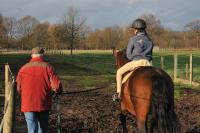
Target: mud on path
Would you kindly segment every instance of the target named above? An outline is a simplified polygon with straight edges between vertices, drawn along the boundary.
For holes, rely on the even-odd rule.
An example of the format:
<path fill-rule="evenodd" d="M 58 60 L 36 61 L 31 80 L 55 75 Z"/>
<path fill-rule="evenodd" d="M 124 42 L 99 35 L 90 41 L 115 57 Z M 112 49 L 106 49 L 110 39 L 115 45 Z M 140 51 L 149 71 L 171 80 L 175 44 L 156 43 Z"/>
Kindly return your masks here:
<path fill-rule="evenodd" d="M 61 131 L 64 133 L 97 133 L 95 132 L 102 133 L 118 133 L 122 132 L 120 125 L 120 123 L 118 119 L 120 111 L 120 107 L 118 103 L 112 103 L 111 97 L 114 92 L 113 86 L 109 86 L 109 87 L 98 90 L 88 92 L 62 95 L 60 103 L 61 123 Z M 180 133 L 200 133 L 200 92 L 195 91 L 187 89 L 183 89 L 182 94 L 183 97 L 177 100 L 176 101 L 176 111 L 181 125 L 181 129 Z M 50 133 L 56 133 L 56 121 L 57 117 L 56 108 L 55 103 L 51 112 L 49 121 L 50 125 Z M 136 124 L 134 119 L 129 115 L 127 119 L 127 125 L 129 132 L 136 132 Z M 16 130 L 20 132 L 25 131 L 25 125 L 23 115 L 21 115 L 18 112 L 17 123 L 20 125 L 24 124 L 23 128 Z"/>
<path fill-rule="evenodd" d="M 180 122 L 182 127 L 181 128 L 181 132 L 184 133 L 200 133 L 200 91 L 188 89 L 186 88 L 187 89 L 183 89 L 181 93 L 181 99 L 177 100 L 176 103 L 176 111 L 178 115 L 179 119 Z"/>

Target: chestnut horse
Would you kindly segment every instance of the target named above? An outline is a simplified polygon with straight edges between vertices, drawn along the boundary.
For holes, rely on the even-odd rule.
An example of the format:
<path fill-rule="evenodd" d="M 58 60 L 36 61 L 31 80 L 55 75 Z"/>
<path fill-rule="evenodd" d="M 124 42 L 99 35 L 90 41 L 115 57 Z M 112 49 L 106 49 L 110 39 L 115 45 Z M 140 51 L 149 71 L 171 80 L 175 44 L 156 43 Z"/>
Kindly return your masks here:
<path fill-rule="evenodd" d="M 174 85 L 172 80 L 168 74 L 161 69 L 150 66 L 144 66 L 136 69 L 126 82 L 122 85 L 121 104 L 121 109 L 120 120 L 123 128 L 123 132 L 128 132 L 126 125 L 126 115 L 129 113 L 136 117 L 137 124 L 137 128 L 139 133 L 152 133 L 156 131 L 159 133 L 176 133 L 177 118 L 174 109 Z M 116 60 L 116 65 L 118 69 L 128 62 L 126 57 L 124 51 L 115 51 L 114 53 Z"/>

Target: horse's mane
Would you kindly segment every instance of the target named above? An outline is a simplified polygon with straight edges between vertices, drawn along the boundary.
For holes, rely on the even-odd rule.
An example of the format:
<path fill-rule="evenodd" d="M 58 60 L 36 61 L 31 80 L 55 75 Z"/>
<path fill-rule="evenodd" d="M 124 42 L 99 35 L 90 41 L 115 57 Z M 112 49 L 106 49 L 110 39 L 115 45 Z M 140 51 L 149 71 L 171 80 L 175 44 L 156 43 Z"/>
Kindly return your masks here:
<path fill-rule="evenodd" d="M 126 49 L 121 49 L 123 50 L 120 50 L 116 52 L 116 56 L 115 57 L 118 63 L 117 62 L 118 67 L 120 67 L 127 63 L 128 61 L 129 63 L 129 61 L 126 55 Z"/>
<path fill-rule="evenodd" d="M 122 49 L 118 51 L 120 55 L 123 59 L 127 61 L 128 59 L 126 55 L 126 49 Z"/>

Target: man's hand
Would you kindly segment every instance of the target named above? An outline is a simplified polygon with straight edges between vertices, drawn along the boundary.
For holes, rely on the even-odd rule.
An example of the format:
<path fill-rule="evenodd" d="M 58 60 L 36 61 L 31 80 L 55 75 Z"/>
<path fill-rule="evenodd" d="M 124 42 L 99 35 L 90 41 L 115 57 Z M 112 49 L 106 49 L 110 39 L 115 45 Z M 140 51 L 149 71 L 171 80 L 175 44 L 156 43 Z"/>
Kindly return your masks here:
<path fill-rule="evenodd" d="M 58 95 L 61 95 L 63 91 L 63 89 L 57 89 L 59 90 L 55 93 Z"/>
<path fill-rule="evenodd" d="M 52 89 L 51 94 L 52 97 L 54 94 L 57 95 L 61 95 L 63 91 L 63 88 L 61 84 L 60 84 L 58 89 L 56 90 L 57 89 Z"/>
<path fill-rule="evenodd" d="M 59 88 L 56 93 L 57 95 L 61 95 L 63 91 L 62 83 L 61 85 L 60 83 Z"/>

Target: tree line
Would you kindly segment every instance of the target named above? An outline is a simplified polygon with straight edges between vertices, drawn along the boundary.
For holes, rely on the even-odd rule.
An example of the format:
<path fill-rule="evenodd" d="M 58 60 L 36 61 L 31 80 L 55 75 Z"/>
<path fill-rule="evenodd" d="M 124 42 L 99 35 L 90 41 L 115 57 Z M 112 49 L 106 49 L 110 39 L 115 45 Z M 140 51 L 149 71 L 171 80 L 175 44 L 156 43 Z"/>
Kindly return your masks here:
<path fill-rule="evenodd" d="M 129 39 L 132 34 L 132 30 L 128 26 L 124 27 L 116 26 L 98 29 L 93 30 L 88 26 L 86 24 L 86 18 L 81 16 L 78 11 L 74 8 L 70 8 L 67 14 L 63 15 L 62 22 L 55 24 L 51 24 L 48 22 L 39 22 L 35 17 L 29 16 L 25 16 L 17 20 L 16 18 L 4 16 L 0 13 L 0 49 L 30 49 L 35 46 L 39 46 L 44 47 L 47 49 L 70 49 L 72 54 L 72 49 L 118 49 L 126 47 Z M 175 31 L 172 29 L 166 28 L 162 26 L 161 22 L 157 17 L 152 14 L 144 14 L 139 17 L 144 19 L 147 23 L 147 31 L 150 36 L 154 41 L 156 46 L 160 48 L 181 49 L 194 49 L 199 48 L 200 24 L 200 19 L 194 20 L 184 25 L 184 31 Z"/>

